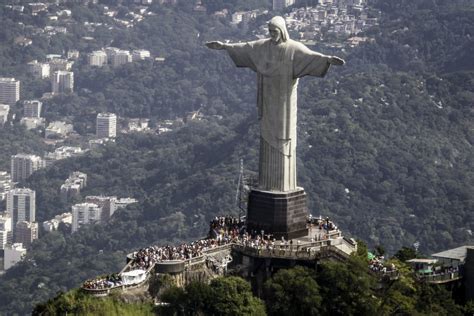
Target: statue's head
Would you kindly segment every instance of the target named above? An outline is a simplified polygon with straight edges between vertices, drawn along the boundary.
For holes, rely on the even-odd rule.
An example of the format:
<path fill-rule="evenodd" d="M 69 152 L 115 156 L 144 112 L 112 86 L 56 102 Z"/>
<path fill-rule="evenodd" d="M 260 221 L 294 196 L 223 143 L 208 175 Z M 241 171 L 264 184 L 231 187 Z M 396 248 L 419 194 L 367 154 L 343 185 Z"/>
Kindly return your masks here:
<path fill-rule="evenodd" d="M 286 24 L 284 18 L 280 16 L 275 16 L 269 21 L 268 25 L 271 41 L 276 44 L 280 43 L 281 42 L 285 42 L 289 39 L 289 35 L 287 30 L 286 28 Z"/>

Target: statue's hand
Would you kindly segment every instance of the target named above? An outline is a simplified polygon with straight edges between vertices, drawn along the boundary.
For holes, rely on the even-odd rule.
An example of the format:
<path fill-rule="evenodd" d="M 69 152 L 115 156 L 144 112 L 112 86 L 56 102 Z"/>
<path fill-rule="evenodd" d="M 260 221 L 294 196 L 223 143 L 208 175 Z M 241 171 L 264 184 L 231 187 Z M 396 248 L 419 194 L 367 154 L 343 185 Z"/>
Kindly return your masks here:
<path fill-rule="evenodd" d="M 329 59 L 329 63 L 333 65 L 337 65 L 340 66 L 345 64 L 345 61 L 341 58 L 335 56 L 331 56 Z"/>
<path fill-rule="evenodd" d="M 219 41 L 213 41 L 211 42 L 206 42 L 205 44 L 208 48 L 213 49 L 220 50 L 225 49 L 225 44 Z"/>

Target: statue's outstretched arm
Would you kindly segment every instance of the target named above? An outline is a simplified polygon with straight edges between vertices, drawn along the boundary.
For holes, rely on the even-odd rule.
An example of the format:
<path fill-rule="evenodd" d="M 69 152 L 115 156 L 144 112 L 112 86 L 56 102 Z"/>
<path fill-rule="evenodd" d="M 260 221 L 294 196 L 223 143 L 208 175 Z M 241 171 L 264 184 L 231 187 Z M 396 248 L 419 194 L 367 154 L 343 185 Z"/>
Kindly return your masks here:
<path fill-rule="evenodd" d="M 337 65 L 340 66 L 345 64 L 345 63 L 344 59 L 340 58 L 336 56 L 330 56 L 330 58 L 328 60 L 329 63 L 333 65 Z"/>
<path fill-rule="evenodd" d="M 205 44 L 208 48 L 217 50 L 221 50 L 225 49 L 227 44 L 224 43 L 219 41 L 213 41 L 209 42 L 206 42 Z"/>
<path fill-rule="evenodd" d="M 298 48 L 296 51 L 300 56 L 307 55 L 315 56 L 323 58 L 330 64 L 340 66 L 345 64 L 345 62 L 342 58 L 335 56 L 331 56 L 322 54 L 318 52 L 314 51 L 310 49 L 306 46 L 298 42 L 297 41 L 294 45 Z"/>

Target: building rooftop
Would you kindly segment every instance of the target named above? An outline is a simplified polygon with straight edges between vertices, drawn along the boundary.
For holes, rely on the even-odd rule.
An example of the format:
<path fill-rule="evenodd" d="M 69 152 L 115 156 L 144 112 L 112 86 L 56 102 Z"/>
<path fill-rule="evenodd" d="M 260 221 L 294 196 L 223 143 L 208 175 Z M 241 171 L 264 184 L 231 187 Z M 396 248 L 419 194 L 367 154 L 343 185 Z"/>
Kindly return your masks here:
<path fill-rule="evenodd" d="M 2 77 L 4 78 L 0 78 L 0 81 L 5 82 L 13 82 L 18 81 L 14 78 L 8 77 Z"/>
<path fill-rule="evenodd" d="M 9 247 L 11 250 L 20 251 L 26 251 L 25 247 L 24 249 L 22 243 L 14 243 Z"/>
<path fill-rule="evenodd" d="M 437 259 L 418 258 L 414 258 L 416 259 L 411 259 L 406 261 L 406 262 L 413 263 L 420 263 L 433 264 L 437 262 Z"/>
<path fill-rule="evenodd" d="M 35 191 L 31 189 L 27 188 L 15 188 L 11 190 L 10 193 L 18 195 L 21 194 L 28 194 L 35 193 Z"/>
<path fill-rule="evenodd" d="M 466 256 L 467 250 L 467 248 L 474 248 L 474 246 L 465 246 L 467 245 L 455 248 L 444 251 L 438 253 L 432 254 L 432 257 L 437 258 L 444 258 L 462 261 L 464 261 Z"/>

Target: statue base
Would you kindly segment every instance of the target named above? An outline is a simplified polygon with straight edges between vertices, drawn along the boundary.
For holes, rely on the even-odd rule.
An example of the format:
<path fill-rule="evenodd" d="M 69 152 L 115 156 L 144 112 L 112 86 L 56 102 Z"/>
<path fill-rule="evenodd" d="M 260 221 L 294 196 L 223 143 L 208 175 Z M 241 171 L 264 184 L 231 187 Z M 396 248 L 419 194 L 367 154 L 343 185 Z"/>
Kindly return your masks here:
<path fill-rule="evenodd" d="M 265 235 L 271 234 L 278 239 L 283 236 L 287 240 L 308 235 L 307 222 L 308 211 L 307 210 L 306 194 L 303 188 L 297 188 L 297 190 L 288 192 L 281 192 L 265 191 L 254 189 L 249 193 L 248 208 L 246 221 L 247 225 L 247 232 L 261 234 L 263 229 Z"/>

